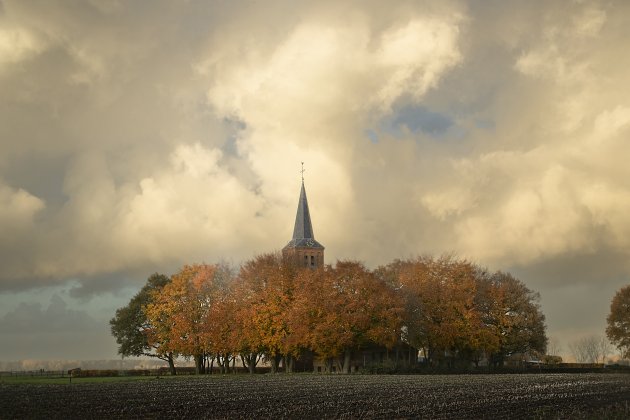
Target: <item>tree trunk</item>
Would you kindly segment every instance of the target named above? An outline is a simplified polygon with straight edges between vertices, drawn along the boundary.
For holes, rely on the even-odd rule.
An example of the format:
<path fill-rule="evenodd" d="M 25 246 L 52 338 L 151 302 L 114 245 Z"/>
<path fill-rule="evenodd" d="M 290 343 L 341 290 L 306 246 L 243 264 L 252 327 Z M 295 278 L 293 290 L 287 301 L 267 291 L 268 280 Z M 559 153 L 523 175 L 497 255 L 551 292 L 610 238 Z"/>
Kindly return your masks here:
<path fill-rule="evenodd" d="M 342 371 L 345 375 L 350 373 L 351 355 L 352 355 L 351 349 L 346 349 L 344 353 L 344 358 L 343 362 Z"/>
<path fill-rule="evenodd" d="M 332 358 L 326 358 L 324 364 L 325 362 L 324 372 L 330 374 L 332 370 L 333 361 Z"/>
<path fill-rule="evenodd" d="M 219 374 L 223 374 L 223 368 L 222 357 L 220 353 L 217 353 L 216 358 L 217 365 L 219 369 Z"/>
<path fill-rule="evenodd" d="M 293 373 L 294 365 L 294 359 L 292 355 L 287 355 L 285 358 L 285 372 L 288 373 Z"/>
<path fill-rule="evenodd" d="M 204 372 L 203 359 L 204 359 L 203 354 L 195 354 L 193 357 L 195 362 L 196 372 L 196 374 L 203 374 Z"/>
<path fill-rule="evenodd" d="M 172 352 L 167 354 L 167 362 L 168 360 L 170 374 L 174 376 L 176 375 L 176 370 L 174 362 L 174 358 Z"/>
<path fill-rule="evenodd" d="M 229 369 L 230 367 L 230 359 L 229 354 L 226 354 L 223 359 L 223 370 L 225 374 L 227 374 L 231 371 Z"/>
<path fill-rule="evenodd" d="M 255 369 L 258 361 L 258 354 L 256 353 L 245 353 L 240 355 L 243 363 L 243 367 L 247 369 L 251 375 L 255 373 Z"/>
<path fill-rule="evenodd" d="M 211 359 L 210 366 L 210 372 L 208 373 L 212 374 L 213 372 L 213 367 L 215 358 L 214 355 Z"/>
<path fill-rule="evenodd" d="M 250 374 L 255 374 L 256 364 L 256 354 L 253 354 L 249 356 L 250 358 L 248 365 L 248 369 Z"/>
<path fill-rule="evenodd" d="M 278 373 L 278 367 L 280 359 L 280 356 L 272 355 L 271 358 L 271 373 Z"/>

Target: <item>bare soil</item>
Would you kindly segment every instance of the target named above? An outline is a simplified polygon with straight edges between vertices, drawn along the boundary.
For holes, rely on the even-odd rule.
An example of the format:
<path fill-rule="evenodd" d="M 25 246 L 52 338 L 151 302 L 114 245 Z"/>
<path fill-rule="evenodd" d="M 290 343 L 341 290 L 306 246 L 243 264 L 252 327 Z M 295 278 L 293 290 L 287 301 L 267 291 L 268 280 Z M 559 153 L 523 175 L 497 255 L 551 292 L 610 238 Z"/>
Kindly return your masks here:
<path fill-rule="evenodd" d="M 73 384 L 22 384 L 0 383 L 0 418 L 293 418 L 307 419 L 312 418 L 493 418 L 630 418 L 630 375 L 622 374 L 416 375 L 267 375 L 234 375 L 152 379 L 144 381 Z"/>

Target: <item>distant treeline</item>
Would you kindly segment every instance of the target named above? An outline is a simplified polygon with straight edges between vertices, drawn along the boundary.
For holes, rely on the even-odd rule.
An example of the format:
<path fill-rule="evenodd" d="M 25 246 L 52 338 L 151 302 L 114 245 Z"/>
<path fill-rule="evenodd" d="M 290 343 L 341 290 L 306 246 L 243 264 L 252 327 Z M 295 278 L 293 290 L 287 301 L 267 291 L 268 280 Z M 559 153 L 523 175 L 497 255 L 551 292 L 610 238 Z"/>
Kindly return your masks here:
<path fill-rule="evenodd" d="M 499 367 L 507 357 L 519 353 L 544 354 L 546 343 L 544 316 L 541 312 L 538 295 L 509 273 L 488 271 L 474 263 L 452 257 L 419 257 L 415 259 L 399 260 L 370 271 L 360 262 L 344 261 L 318 269 L 302 268 L 287 262 L 278 254 L 264 254 L 246 262 L 238 271 L 224 264 L 203 264 L 187 265 L 170 277 L 154 273 L 143 288 L 125 307 L 118 309 L 110 324 L 119 346 L 119 353 L 125 356 L 154 356 L 169 362 L 171 370 L 175 374 L 174 359 L 179 356 L 194 358 L 198 374 L 216 364 L 225 371 L 237 355 L 249 372 L 253 372 L 263 356 L 270 364 L 272 371 L 277 371 L 281 359 L 288 370 L 306 354 L 325 360 L 346 356 L 367 347 L 376 345 L 390 348 L 403 343 L 420 350 L 428 366 L 438 366 L 455 362 L 475 365 L 484 360 Z"/>
<path fill-rule="evenodd" d="M 134 358 L 126 359 L 108 360 L 46 360 L 28 359 L 13 361 L 0 361 L 0 371 L 8 372 L 15 371 L 15 372 L 22 371 L 34 372 L 41 371 L 66 371 L 70 369 L 79 368 L 86 370 L 121 369 L 126 370 L 142 369 L 145 368 L 151 369 L 158 368 L 164 365 L 163 361 L 152 359 L 138 359 Z"/>

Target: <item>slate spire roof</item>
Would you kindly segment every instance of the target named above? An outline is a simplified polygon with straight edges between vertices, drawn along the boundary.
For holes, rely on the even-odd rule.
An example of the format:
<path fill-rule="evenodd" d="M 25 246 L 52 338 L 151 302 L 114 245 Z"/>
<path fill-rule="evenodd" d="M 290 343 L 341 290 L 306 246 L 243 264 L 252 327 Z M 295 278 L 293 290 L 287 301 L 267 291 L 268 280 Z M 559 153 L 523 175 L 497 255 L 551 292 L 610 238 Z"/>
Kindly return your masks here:
<path fill-rule="evenodd" d="M 313 231 L 307 198 L 304 183 L 304 181 L 302 181 L 301 189 L 296 216 L 292 240 L 287 245 L 287 247 L 297 247 L 320 248 L 325 248 L 314 239 Z"/>

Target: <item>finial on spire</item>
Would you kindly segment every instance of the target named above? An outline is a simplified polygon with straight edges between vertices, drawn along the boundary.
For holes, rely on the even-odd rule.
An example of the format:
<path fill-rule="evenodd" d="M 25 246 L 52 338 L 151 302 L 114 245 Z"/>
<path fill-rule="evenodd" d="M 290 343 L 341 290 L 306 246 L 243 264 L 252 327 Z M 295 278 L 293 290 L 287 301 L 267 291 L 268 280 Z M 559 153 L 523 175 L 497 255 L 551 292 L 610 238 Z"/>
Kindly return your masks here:
<path fill-rule="evenodd" d="M 304 162 L 301 162 L 302 167 L 301 172 L 302 182 L 304 182 L 304 173 L 305 171 L 304 166 Z"/>

